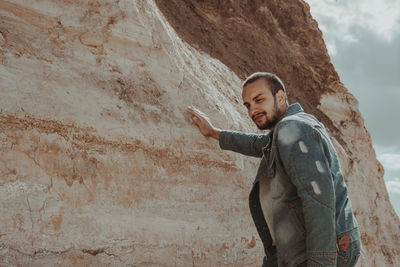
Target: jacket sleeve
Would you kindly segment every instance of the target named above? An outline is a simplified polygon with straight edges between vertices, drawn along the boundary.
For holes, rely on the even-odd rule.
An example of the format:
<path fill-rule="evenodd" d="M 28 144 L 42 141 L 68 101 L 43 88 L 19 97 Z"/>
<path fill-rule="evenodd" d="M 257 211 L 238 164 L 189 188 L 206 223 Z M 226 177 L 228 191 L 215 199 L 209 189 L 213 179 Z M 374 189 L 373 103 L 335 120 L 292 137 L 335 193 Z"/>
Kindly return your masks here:
<path fill-rule="evenodd" d="M 336 254 L 335 203 L 335 196 L 334 183 L 330 169 L 329 159 L 330 159 L 329 151 L 324 146 L 324 141 L 316 128 L 305 123 L 297 121 L 284 121 L 279 126 L 277 130 L 278 146 L 278 153 L 284 169 L 294 185 L 302 202 L 302 210 L 304 215 L 304 219 L 306 234 L 307 266 L 336 266 Z"/>
<path fill-rule="evenodd" d="M 258 157 L 261 158 L 263 154 L 261 149 L 268 144 L 270 137 L 270 132 L 263 134 L 250 134 L 241 132 L 233 131 L 225 131 L 225 130 L 220 133 L 219 138 L 219 144 L 221 149 L 234 151 L 248 156 Z"/>

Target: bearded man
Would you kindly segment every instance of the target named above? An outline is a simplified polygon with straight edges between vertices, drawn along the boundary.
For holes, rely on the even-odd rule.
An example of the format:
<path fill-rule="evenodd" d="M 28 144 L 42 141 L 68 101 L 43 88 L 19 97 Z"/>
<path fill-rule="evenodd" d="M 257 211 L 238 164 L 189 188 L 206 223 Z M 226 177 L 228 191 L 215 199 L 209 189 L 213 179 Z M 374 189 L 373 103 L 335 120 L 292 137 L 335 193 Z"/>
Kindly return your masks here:
<path fill-rule="evenodd" d="M 221 148 L 237 152 L 248 156 L 259 157 L 261 161 L 249 197 L 249 204 L 252 217 L 264 247 L 265 253 L 262 266 L 354 266 L 360 255 L 360 235 L 349 197 L 336 151 L 323 124 L 312 115 L 305 112 L 298 102 L 289 106 L 284 85 L 276 75 L 265 72 L 251 74 L 243 83 L 242 99 L 249 116 L 260 130 L 268 130 L 265 134 L 253 134 L 219 129 L 213 126 L 208 117 L 194 107 L 188 107 L 187 111 L 203 135 L 217 139 Z"/>

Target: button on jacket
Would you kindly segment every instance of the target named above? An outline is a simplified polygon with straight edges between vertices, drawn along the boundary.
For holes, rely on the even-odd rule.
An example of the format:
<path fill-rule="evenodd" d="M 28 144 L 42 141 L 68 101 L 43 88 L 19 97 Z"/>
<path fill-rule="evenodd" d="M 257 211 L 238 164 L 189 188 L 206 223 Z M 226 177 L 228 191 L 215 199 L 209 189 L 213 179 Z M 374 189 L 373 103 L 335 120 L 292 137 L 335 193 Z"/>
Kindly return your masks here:
<path fill-rule="evenodd" d="M 277 124 L 272 131 L 265 134 L 250 134 L 232 131 L 221 131 L 219 138 L 219 144 L 221 148 L 238 152 L 242 154 L 262 158 L 249 197 L 250 211 L 265 250 L 264 266 L 296 266 L 306 261 L 307 266 L 336 266 L 338 251 L 347 249 L 360 240 L 357 222 L 353 214 L 351 204 L 336 152 L 324 126 L 313 116 L 304 112 L 300 105 L 297 103 L 289 106 L 282 118 Z M 259 179 L 268 179 L 272 203 L 272 223 L 268 226 L 262 211 L 259 194 Z M 271 236 L 270 227 L 274 234 L 274 245 Z M 338 246 L 343 240 L 345 246 Z"/>

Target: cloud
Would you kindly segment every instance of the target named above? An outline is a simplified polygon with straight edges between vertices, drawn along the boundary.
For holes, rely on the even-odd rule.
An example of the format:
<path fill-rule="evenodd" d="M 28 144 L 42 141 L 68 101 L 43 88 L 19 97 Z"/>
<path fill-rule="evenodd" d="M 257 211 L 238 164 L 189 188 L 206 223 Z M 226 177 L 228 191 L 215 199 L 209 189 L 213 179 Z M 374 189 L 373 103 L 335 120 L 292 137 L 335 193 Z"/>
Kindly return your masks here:
<path fill-rule="evenodd" d="M 400 100 L 400 53 L 399 45 L 400 41 L 400 0 L 354 0 L 350 1 L 338 0 L 308 0 L 312 14 L 317 20 L 322 31 L 325 42 L 333 64 L 342 81 L 349 90 L 359 100 L 359 108 L 365 120 L 365 125 L 370 132 L 374 143 L 383 146 L 392 146 L 400 143 L 400 124 L 396 123 L 398 111 L 397 107 Z"/>
<path fill-rule="evenodd" d="M 389 193 L 392 194 L 400 195 L 400 179 L 398 178 L 395 179 L 397 180 L 388 181 L 386 182 L 386 186 Z"/>
<path fill-rule="evenodd" d="M 334 42 L 330 42 L 326 44 L 326 45 L 328 52 L 331 56 L 335 56 L 337 54 L 337 50 L 336 43 Z"/>
<path fill-rule="evenodd" d="M 400 204 L 399 206 L 400 200 L 400 180 L 399 178 L 395 178 L 395 180 L 386 181 L 386 185 L 389 195 L 391 202 L 398 216 L 400 217 Z"/>
<path fill-rule="evenodd" d="M 374 141 L 378 144 L 384 146 L 400 145 L 400 124 L 396 123 L 398 120 L 398 103 L 400 100 L 400 67 L 400 34 L 394 37 L 392 42 L 384 42 L 369 31 L 356 27 L 352 29 L 354 33 L 360 41 L 358 44 L 350 44 L 344 41 L 336 40 L 336 54 L 332 56 L 332 61 L 341 78 L 342 81 L 346 86 L 356 97 L 359 101 L 359 108 L 365 120 L 366 127 L 370 132 Z"/>
<path fill-rule="evenodd" d="M 350 1 L 338 0 L 307 0 L 311 7 L 311 12 L 321 25 L 320 28 L 326 27 L 334 30 L 337 37 L 344 36 L 349 33 L 349 29 L 354 26 L 362 27 L 371 31 L 378 35 L 379 37 L 389 41 L 391 40 L 393 36 L 400 32 L 400 2 L 395 0 L 354 0 Z M 335 28 L 331 28 L 332 24 L 334 24 Z M 355 40 L 351 38 L 347 40 Z"/>
<path fill-rule="evenodd" d="M 385 169 L 390 170 L 400 170 L 400 154 L 396 154 L 386 153 L 387 154 L 382 154 L 378 156 L 378 160 L 384 165 Z"/>
<path fill-rule="evenodd" d="M 365 1 L 360 1 L 359 3 L 360 11 L 365 17 L 362 22 L 366 22 L 367 27 L 380 35 L 384 37 L 389 41 L 395 32 L 396 30 L 398 34 L 400 19 L 399 21 L 400 13 L 400 3 L 397 1 L 368 0 L 367 0 Z"/>

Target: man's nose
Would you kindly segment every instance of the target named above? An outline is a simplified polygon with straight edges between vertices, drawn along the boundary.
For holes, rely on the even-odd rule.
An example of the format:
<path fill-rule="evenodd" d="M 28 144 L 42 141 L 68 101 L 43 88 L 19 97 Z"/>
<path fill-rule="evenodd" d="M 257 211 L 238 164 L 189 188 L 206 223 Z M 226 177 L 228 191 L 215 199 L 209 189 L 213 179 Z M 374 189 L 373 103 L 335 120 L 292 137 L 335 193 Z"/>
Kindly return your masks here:
<path fill-rule="evenodd" d="M 249 107 L 249 114 L 250 118 L 253 118 L 253 116 L 256 112 L 256 109 L 252 108 L 254 107 Z"/>

